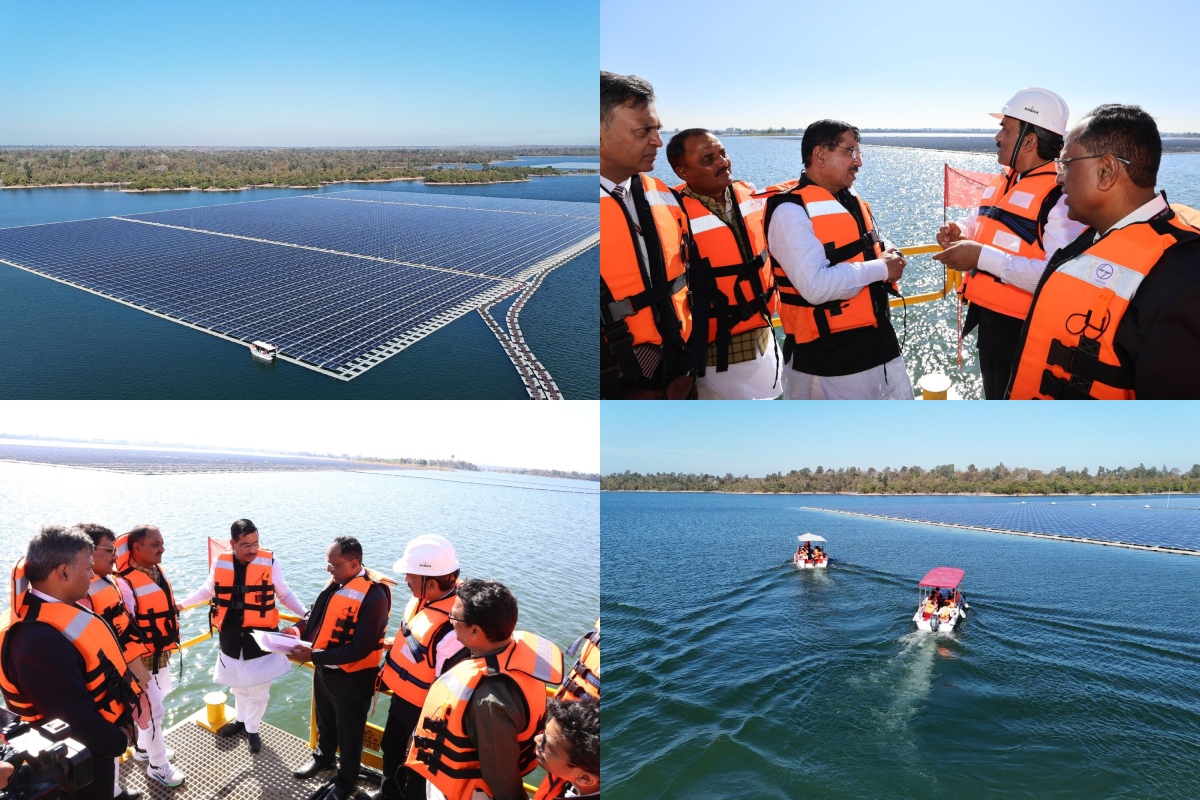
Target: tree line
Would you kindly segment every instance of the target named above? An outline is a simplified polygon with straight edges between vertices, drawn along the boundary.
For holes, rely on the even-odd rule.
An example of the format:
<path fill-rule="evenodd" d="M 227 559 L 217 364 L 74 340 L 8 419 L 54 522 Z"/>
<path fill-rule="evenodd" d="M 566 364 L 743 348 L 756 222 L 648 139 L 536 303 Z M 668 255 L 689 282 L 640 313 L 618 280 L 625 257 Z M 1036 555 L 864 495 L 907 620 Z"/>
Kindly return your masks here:
<path fill-rule="evenodd" d="M 981 493 L 1004 494 L 1138 494 L 1167 492 L 1200 493 L 1200 463 L 1185 471 L 1163 467 L 1106 468 L 1100 467 L 1092 474 L 1087 467 L 1077 471 L 1061 467 L 1048 471 L 1025 468 L 1010 468 L 1001 463 L 995 467 L 978 469 L 973 463 L 963 471 L 948 463 L 927 470 L 917 466 L 883 469 L 851 467 L 827 470 L 820 466 L 770 474 L 760 477 L 679 473 L 642 474 L 629 471 L 602 476 L 601 489 L 607 491 L 674 491 L 750 493 L 970 494 Z"/>
<path fill-rule="evenodd" d="M 267 185 L 304 187 L 342 181 L 425 178 L 429 182 L 491 182 L 499 180 L 525 180 L 531 176 L 560 174 L 555 168 L 518 166 L 492 167 L 490 163 L 525 156 L 596 155 L 599 148 L 534 147 L 526 148 L 346 149 L 91 148 L 0 148 L 0 187 L 72 184 L 118 184 L 128 189 L 236 188 Z M 431 168 L 436 164 L 481 164 L 481 170 Z"/>

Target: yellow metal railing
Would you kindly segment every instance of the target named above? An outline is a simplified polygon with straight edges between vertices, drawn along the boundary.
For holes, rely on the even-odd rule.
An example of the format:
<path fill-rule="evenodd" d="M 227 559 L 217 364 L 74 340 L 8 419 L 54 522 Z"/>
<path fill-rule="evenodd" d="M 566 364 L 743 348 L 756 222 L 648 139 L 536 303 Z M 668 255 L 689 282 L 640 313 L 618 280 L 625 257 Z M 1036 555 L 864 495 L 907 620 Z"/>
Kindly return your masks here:
<path fill-rule="evenodd" d="M 361 762 L 382 772 L 382 756 L 373 751 L 378 751 L 384 728 L 368 721 L 364 733 L 364 751 L 361 758 Z M 317 745 L 317 734 L 315 708 L 315 704 L 310 693 L 310 732 L 309 746 L 314 750 Z M 182 642 L 179 648 L 186 649 L 212 638 L 211 626 L 205 633 Z M 280 612 L 280 619 L 290 622 L 298 622 L 301 618 L 290 613 Z M 207 607 L 209 603 L 200 603 L 184 607 L 185 611 L 200 607 Z M 530 795 L 536 793 L 537 787 L 527 784 L 523 785 Z M 381 689 L 376 693 L 390 696 L 394 694 L 386 687 Z M 547 685 L 547 697 L 554 697 L 556 690 Z M 300 665 L 311 670 L 316 668 L 310 661 Z"/>
<path fill-rule="evenodd" d="M 945 298 L 958 289 L 962 282 L 962 273 L 955 270 L 946 270 L 946 279 L 941 289 L 904 298 L 890 298 L 889 305 L 893 308 L 936 301 Z M 944 249 L 938 244 L 926 244 L 898 248 L 903 255 L 908 256 L 939 252 Z M 772 321 L 773 327 L 781 327 L 781 322 L 778 317 L 773 317 Z"/>

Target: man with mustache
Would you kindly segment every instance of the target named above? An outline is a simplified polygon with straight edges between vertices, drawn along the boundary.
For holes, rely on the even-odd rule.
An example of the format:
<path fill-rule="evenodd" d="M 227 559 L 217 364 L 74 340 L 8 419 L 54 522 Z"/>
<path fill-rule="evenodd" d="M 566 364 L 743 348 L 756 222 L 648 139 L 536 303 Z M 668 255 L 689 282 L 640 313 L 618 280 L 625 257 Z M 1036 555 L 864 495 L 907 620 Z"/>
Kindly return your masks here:
<path fill-rule="evenodd" d="M 1061 153 L 1069 111 L 1060 96 L 1045 89 L 1029 88 L 1019 91 L 994 117 L 1001 119 L 1001 128 L 995 138 L 1002 172 L 984 192 L 982 205 L 963 220 L 948 223 L 939 230 L 936 241 L 947 250 L 932 257 L 951 269 L 967 272 L 961 292 L 970 305 L 963 332 L 968 333 L 978 325 L 977 345 L 985 399 L 1001 399 L 1012 370 L 1017 341 L 1039 279 L 1051 254 L 1075 239 L 1085 226 L 1068 218 L 1067 208 L 1052 160 Z"/>
<path fill-rule="evenodd" d="M 667 184 L 649 175 L 662 142 L 652 85 L 638 76 L 601 72 L 600 182 L 601 242 L 600 264 L 601 366 L 601 399 L 683 399 L 694 395 L 696 364 L 687 347 L 693 326 L 688 294 L 689 233 L 686 216 Z"/>
<path fill-rule="evenodd" d="M 851 188 L 862 162 L 858 128 L 842 121 L 822 120 L 807 126 L 801 145 L 804 169 L 799 179 L 767 188 L 760 196 L 768 198 L 764 223 L 779 291 L 780 317 L 785 334 L 784 358 L 792 367 L 784 370 L 784 397 L 788 399 L 913 399 L 913 392 L 891 321 L 888 294 L 894 292 L 906 264 L 904 257 L 878 234 L 870 208 Z"/>
<path fill-rule="evenodd" d="M 1078 238 L 1052 256 L 1034 294 L 1032 306 L 1017 348 L 1016 367 L 1006 394 L 1013 399 L 1200 399 L 1200 230 L 1184 221 L 1155 187 L 1163 147 L 1155 120 L 1139 106 L 1108 104 L 1097 107 L 1068 134 L 1062 158 L 1055 161 L 1071 218 L 1089 226 Z"/>
<path fill-rule="evenodd" d="M 707 310 L 707 354 L 697 379 L 698 399 L 774 399 L 782 393 L 779 359 L 771 319 L 776 310 L 775 286 L 763 228 L 764 202 L 753 197 L 754 185 L 732 179 L 732 166 L 722 142 L 708 130 L 696 128 L 677 133 L 667 145 L 667 160 L 684 183 L 674 187 L 689 218 L 697 262 L 689 277 L 697 325 L 702 323 L 701 307 Z"/>

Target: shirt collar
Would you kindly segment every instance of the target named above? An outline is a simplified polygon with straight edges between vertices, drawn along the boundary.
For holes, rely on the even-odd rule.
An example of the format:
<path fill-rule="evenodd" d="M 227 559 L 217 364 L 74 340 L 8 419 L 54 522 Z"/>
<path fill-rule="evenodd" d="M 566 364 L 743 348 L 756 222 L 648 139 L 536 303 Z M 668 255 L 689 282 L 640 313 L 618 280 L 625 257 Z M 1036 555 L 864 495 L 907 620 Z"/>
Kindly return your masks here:
<path fill-rule="evenodd" d="M 631 187 L 632 176 L 624 181 L 617 184 L 601 176 L 600 178 L 601 186 L 607 191 L 611 192 L 615 185 L 620 185 L 626 190 L 627 194 Z"/>
<path fill-rule="evenodd" d="M 29 591 L 31 594 L 47 602 L 53 602 L 58 603 L 63 601 L 59 600 L 31 587 Z"/>
<path fill-rule="evenodd" d="M 1166 209 L 1168 205 L 1164 194 L 1159 192 L 1154 198 L 1132 212 L 1113 225 L 1110 231 L 1122 228 L 1135 223 L 1144 222 L 1152 218 Z M 1098 231 L 1096 237 L 1097 242 L 1102 234 Z"/>

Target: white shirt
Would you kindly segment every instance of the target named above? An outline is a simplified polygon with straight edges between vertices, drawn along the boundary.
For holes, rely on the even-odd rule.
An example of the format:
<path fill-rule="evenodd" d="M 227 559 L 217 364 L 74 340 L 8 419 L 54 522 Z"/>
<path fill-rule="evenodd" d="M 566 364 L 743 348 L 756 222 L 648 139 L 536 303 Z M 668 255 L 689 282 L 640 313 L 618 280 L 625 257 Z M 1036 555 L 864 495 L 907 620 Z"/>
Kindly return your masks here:
<path fill-rule="evenodd" d="M 306 612 L 305 607 L 289 588 L 283 578 L 280 561 L 275 558 L 272 568 L 272 581 L 276 598 L 278 602 L 302 618 Z M 179 602 L 186 607 L 194 605 L 208 600 L 215 596 L 215 575 L 216 561 L 210 572 L 204 585 L 189 597 Z"/>
<path fill-rule="evenodd" d="M 798 203 L 783 203 L 774 210 L 768 235 L 768 248 L 773 260 L 779 264 L 795 288 L 806 301 L 815 305 L 834 300 L 852 299 L 863 287 L 875 282 L 887 280 L 888 274 L 886 264 L 880 259 L 854 263 L 845 262 L 830 266 L 823 243 L 816 237 L 810 217 Z"/>
<path fill-rule="evenodd" d="M 1163 194 L 1157 194 L 1155 197 L 1117 222 L 1110 230 L 1120 229 L 1134 223 L 1145 222 L 1163 211 L 1169 206 Z M 1103 234 L 1097 231 L 1094 241 L 1098 241 Z"/>
<path fill-rule="evenodd" d="M 1055 251 L 1065 247 L 1077 238 L 1087 228 L 1082 223 L 1069 219 L 1064 194 L 1049 212 L 1042 239 L 1046 258 L 1038 259 L 1021 257 L 984 242 L 977 263 L 978 268 L 1007 283 L 1029 292 L 1034 292 L 1049 259 Z M 964 237 L 972 239 L 978 226 L 978 209 L 976 208 L 965 218 L 956 222 Z"/>
<path fill-rule="evenodd" d="M 30 587 L 29 593 L 45 601 L 49 602 L 60 603 L 61 601 Z"/>

